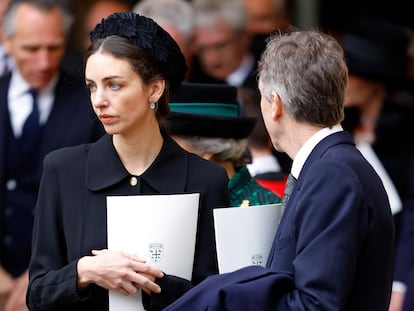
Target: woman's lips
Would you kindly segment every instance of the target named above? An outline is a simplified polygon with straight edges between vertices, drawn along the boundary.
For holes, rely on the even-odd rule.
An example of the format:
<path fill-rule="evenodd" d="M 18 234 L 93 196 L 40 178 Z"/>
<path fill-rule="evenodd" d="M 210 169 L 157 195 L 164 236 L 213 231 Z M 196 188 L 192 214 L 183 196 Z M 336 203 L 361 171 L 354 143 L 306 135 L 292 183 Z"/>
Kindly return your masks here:
<path fill-rule="evenodd" d="M 99 118 L 103 124 L 109 124 L 113 121 L 114 117 L 114 116 L 106 114 L 101 114 L 100 113 Z"/>

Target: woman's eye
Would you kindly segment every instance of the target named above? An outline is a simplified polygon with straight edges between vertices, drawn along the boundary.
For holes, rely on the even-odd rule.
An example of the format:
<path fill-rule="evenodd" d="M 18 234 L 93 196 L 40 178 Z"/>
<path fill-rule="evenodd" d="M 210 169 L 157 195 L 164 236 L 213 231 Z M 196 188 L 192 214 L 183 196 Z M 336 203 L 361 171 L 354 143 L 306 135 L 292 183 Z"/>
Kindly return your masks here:
<path fill-rule="evenodd" d="M 111 89 L 115 89 L 115 90 L 120 88 L 120 84 L 118 83 L 113 82 L 113 83 L 110 84 Z"/>
<path fill-rule="evenodd" d="M 96 86 L 91 84 L 88 84 L 87 87 L 88 88 L 90 92 L 96 91 Z"/>

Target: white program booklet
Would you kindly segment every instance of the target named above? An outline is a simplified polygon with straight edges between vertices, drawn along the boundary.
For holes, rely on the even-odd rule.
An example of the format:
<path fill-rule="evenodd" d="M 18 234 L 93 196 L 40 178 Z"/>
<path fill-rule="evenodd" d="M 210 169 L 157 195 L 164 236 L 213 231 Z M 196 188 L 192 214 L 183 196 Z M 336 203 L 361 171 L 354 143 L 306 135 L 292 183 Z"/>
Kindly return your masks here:
<path fill-rule="evenodd" d="M 214 210 L 214 221 L 219 272 L 222 273 L 230 272 L 250 265 L 256 265 L 265 266 L 280 219 L 281 215 L 281 203 L 276 204 L 262 205 L 257 206 L 218 208 Z"/>
<path fill-rule="evenodd" d="M 199 200 L 199 193 L 192 194 L 159 195 L 107 196 L 107 220 L 108 250 L 120 250 L 137 254 L 140 258 L 145 258 L 151 264 L 168 274 L 174 275 L 191 280 L 195 247 Z M 134 295 L 125 296 L 115 291 L 109 291 L 109 311 L 143 311 L 141 291 Z"/>

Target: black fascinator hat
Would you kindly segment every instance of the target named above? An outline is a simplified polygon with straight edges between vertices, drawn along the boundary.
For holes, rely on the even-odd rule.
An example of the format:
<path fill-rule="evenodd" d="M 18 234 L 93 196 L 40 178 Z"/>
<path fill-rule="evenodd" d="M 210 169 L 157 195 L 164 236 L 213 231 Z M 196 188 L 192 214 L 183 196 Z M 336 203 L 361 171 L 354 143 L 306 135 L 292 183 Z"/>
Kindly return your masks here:
<path fill-rule="evenodd" d="M 253 117 L 245 117 L 240 115 L 240 105 L 237 96 L 237 88 L 233 86 L 222 84 L 194 83 L 184 82 L 181 87 L 169 103 L 171 112 L 168 117 L 168 124 L 169 134 L 175 135 L 212 137 L 242 139 L 247 138 L 253 130 L 256 123 L 257 119 Z"/>
<path fill-rule="evenodd" d="M 187 69 L 186 60 L 175 40 L 161 27 L 152 19 L 142 16 L 133 12 L 113 13 L 96 25 L 95 29 L 90 32 L 90 38 L 91 42 L 114 35 L 126 38 L 133 44 L 147 51 L 155 60 L 159 65 L 159 70 L 170 83 L 171 89 L 173 93 L 180 87 L 181 83 L 184 79 Z"/>

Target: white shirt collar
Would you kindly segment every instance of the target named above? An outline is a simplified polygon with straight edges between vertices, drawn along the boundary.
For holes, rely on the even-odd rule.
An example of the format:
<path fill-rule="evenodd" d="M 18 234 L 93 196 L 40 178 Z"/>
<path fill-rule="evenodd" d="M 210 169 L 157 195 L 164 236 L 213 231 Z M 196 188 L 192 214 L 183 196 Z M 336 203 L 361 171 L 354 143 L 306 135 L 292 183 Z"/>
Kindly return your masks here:
<path fill-rule="evenodd" d="M 237 87 L 241 86 L 246 78 L 251 72 L 254 65 L 254 60 L 253 56 L 249 54 L 249 55 L 244 56 L 243 60 L 239 67 L 226 78 L 226 82 L 230 85 L 236 86 Z"/>
<path fill-rule="evenodd" d="M 251 175 L 254 176 L 258 174 L 261 174 L 271 172 L 281 172 L 281 168 L 279 163 L 278 162 L 276 157 L 272 155 L 269 155 L 265 156 L 261 156 L 255 157 L 252 159 L 252 163 L 246 165 Z"/>
<path fill-rule="evenodd" d="M 30 85 L 26 82 L 17 69 L 14 69 L 11 78 L 8 92 L 8 96 L 9 98 L 22 95 L 23 94 L 29 89 L 30 89 Z"/>
<path fill-rule="evenodd" d="M 26 92 L 31 88 L 29 84 L 22 76 L 17 68 L 14 68 L 13 70 L 8 93 L 9 98 L 11 96 L 18 96 L 23 94 Z M 49 95 L 54 93 L 54 89 L 58 81 L 59 76 L 57 73 L 45 87 L 40 90 L 39 91 L 39 96 L 42 96 L 42 94 L 49 94 Z"/>
<path fill-rule="evenodd" d="M 321 141 L 326 137 L 332 134 L 343 130 L 342 126 L 339 124 L 330 128 L 326 127 L 320 130 L 307 140 L 305 144 L 301 147 L 293 161 L 291 171 L 292 175 L 297 179 L 301 172 L 302 168 L 308 157 L 317 144 Z"/>
<path fill-rule="evenodd" d="M 25 121 L 31 110 L 32 100 L 29 93 L 27 92 L 30 88 L 29 84 L 22 76 L 16 67 L 13 70 L 7 96 L 8 100 L 8 107 L 12 129 L 16 137 L 20 136 Z M 54 90 L 60 76 L 56 75 L 49 83 L 48 85 L 39 91 L 38 104 L 40 118 L 39 121 L 41 125 L 46 123 L 52 109 L 54 100 Z"/>

